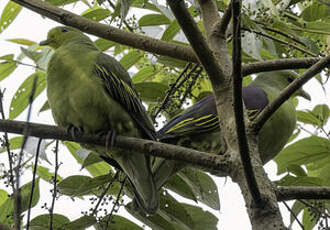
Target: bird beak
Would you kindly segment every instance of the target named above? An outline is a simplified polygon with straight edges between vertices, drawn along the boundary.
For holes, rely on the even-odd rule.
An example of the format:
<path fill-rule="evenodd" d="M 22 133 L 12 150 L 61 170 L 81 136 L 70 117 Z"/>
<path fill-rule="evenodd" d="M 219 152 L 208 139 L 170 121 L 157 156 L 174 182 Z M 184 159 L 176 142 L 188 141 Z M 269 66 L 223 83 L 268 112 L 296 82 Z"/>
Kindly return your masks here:
<path fill-rule="evenodd" d="M 299 93 L 299 97 L 300 96 L 306 99 L 307 100 L 311 101 L 311 97 L 307 92 L 302 89 L 301 89 Z"/>
<path fill-rule="evenodd" d="M 40 42 L 39 45 L 42 46 L 49 45 L 49 43 L 53 41 L 53 38 L 50 38 L 46 40 Z"/>

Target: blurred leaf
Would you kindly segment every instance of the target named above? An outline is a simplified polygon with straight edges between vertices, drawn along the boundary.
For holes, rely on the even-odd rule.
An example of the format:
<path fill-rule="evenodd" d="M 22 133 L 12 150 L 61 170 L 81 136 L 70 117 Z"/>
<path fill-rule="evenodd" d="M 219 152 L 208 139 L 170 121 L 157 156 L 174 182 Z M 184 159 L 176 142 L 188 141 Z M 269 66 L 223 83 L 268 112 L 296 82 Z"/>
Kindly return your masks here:
<path fill-rule="evenodd" d="M 80 15 L 91 20 L 95 21 L 99 21 L 103 20 L 108 17 L 110 16 L 110 11 L 106 9 L 104 9 L 100 7 L 96 7 L 94 8 L 88 9 Z"/>
<path fill-rule="evenodd" d="M 168 88 L 168 86 L 160 83 L 152 82 L 144 82 L 140 83 L 137 83 L 135 86 L 136 90 L 138 91 L 140 96 L 143 101 L 150 102 L 157 102 L 158 100 L 162 100 L 165 96 L 166 95 L 166 91 Z"/>
<path fill-rule="evenodd" d="M 172 40 L 175 36 L 181 29 L 181 28 L 176 20 L 175 20 L 171 22 L 164 32 L 162 36 L 161 40 L 168 41 Z"/>
<path fill-rule="evenodd" d="M 84 230 L 89 227 L 96 223 L 97 222 L 95 217 L 91 216 L 83 216 L 69 223 L 67 223 L 61 226 L 60 229 L 71 230 Z"/>
<path fill-rule="evenodd" d="M 29 103 L 29 99 L 33 85 L 34 79 L 37 78 L 36 86 L 34 94 L 33 101 L 46 87 L 46 80 L 45 73 L 43 72 L 37 72 L 31 75 L 22 83 L 12 99 L 10 106 L 9 119 L 13 120 L 15 118 L 19 115 L 28 107 Z"/>
<path fill-rule="evenodd" d="M 88 166 L 96 163 L 104 161 L 95 153 L 91 152 L 83 162 L 82 167 L 83 168 L 87 167 Z"/>
<path fill-rule="evenodd" d="M 72 3 L 79 1 L 80 0 L 44 0 L 47 2 L 53 5 L 58 6 L 66 5 Z"/>
<path fill-rule="evenodd" d="M 299 201 L 295 201 L 291 208 L 292 213 L 291 211 L 290 216 L 290 224 L 291 222 L 290 226 L 291 228 L 291 226 L 295 220 L 295 216 L 296 218 L 302 210 L 303 210 L 305 206 L 300 202 Z"/>
<path fill-rule="evenodd" d="M 321 137 L 314 136 L 302 139 L 290 145 L 284 149 L 276 156 L 274 160 L 275 160 L 278 166 L 278 174 L 285 172 L 287 167 L 292 164 L 300 165 L 322 161 L 327 161 L 330 157 L 329 153 L 330 151 L 330 140 Z"/>
<path fill-rule="evenodd" d="M 302 223 L 304 227 L 304 230 L 312 230 L 315 225 L 317 224 L 317 219 L 316 221 L 315 214 L 312 212 L 311 212 L 310 208 L 306 207 L 305 209 L 304 207 L 304 211 L 302 219 Z"/>
<path fill-rule="evenodd" d="M 107 50 L 117 44 L 115 42 L 100 38 L 98 39 L 94 42 L 97 47 L 102 51 L 103 51 Z"/>
<path fill-rule="evenodd" d="M 8 2 L 2 12 L 0 19 L 0 33 L 4 31 L 14 20 L 22 9 L 22 6 L 11 1 L 8 1 Z"/>
<path fill-rule="evenodd" d="M 316 105 L 313 109 L 312 113 L 316 116 L 321 123 L 321 125 L 325 125 L 327 122 L 329 118 L 330 113 L 330 109 L 329 109 L 328 105 L 324 104 L 318 104 L 320 105 Z"/>
<path fill-rule="evenodd" d="M 7 41 L 22 45 L 26 45 L 29 46 L 37 44 L 36 42 L 28 40 L 29 39 L 21 38 L 17 38 L 15 39 L 7 39 Z"/>
<path fill-rule="evenodd" d="M 14 137 L 10 139 L 9 138 L 10 149 L 11 151 L 17 149 L 21 148 L 22 142 L 23 137 L 21 136 L 17 136 L 19 137 Z M 6 152 L 7 150 L 6 146 L 4 146 L 0 149 L 0 153 Z"/>
<path fill-rule="evenodd" d="M 50 109 L 50 106 L 47 100 L 40 109 L 39 112 L 40 113 L 46 111 Z"/>
<path fill-rule="evenodd" d="M 171 23 L 170 19 L 168 19 L 165 15 L 159 14 L 149 14 L 141 17 L 138 22 L 139 26 L 149 26 L 162 25 L 169 24 Z"/>
<path fill-rule="evenodd" d="M 0 206 L 8 199 L 9 195 L 5 190 L 1 189 L 0 190 Z"/>
<path fill-rule="evenodd" d="M 127 71 L 130 67 L 131 67 L 136 63 L 137 63 L 139 59 L 143 57 L 143 55 L 140 51 L 136 50 L 133 50 L 123 56 L 120 60 L 120 64 L 122 64 Z"/>
<path fill-rule="evenodd" d="M 0 65 L 0 81 L 4 79 L 8 76 L 15 70 L 17 66 L 16 62 L 10 61 L 4 61 L 6 62 L 1 62 Z"/>
<path fill-rule="evenodd" d="M 13 197 L 11 197 L 7 199 L 6 200 L 0 207 L 1 212 L 0 213 L 0 223 L 9 224 L 13 223 L 13 219 L 14 201 Z M 32 182 L 29 182 L 21 187 L 21 213 L 25 212 L 28 208 L 32 186 Z M 38 202 L 40 197 L 39 190 L 39 179 L 36 179 L 34 188 L 34 192 L 32 200 L 32 206 L 30 207 L 34 207 Z"/>
<path fill-rule="evenodd" d="M 39 177 L 47 182 L 52 182 L 53 179 L 55 175 L 54 173 L 49 172 L 50 169 L 39 165 L 37 168 L 37 174 Z M 57 177 L 57 181 L 59 182 L 63 180 L 58 174 Z"/>
<path fill-rule="evenodd" d="M 178 174 L 191 188 L 194 193 L 197 200 L 216 210 L 220 210 L 220 203 L 218 191 L 217 186 L 211 177 L 205 173 L 197 169 L 190 168 L 186 167 L 186 168 L 182 169 Z"/>
<path fill-rule="evenodd" d="M 149 78 L 157 73 L 156 69 L 152 66 L 145 66 L 136 73 L 133 75 L 132 80 L 134 84 L 140 83 L 143 82 Z"/>
<path fill-rule="evenodd" d="M 171 176 L 169 180 L 167 180 L 164 186 L 174 192 L 186 198 L 194 201 L 197 202 L 197 200 L 194 193 L 189 185 L 181 178 L 176 174 L 172 176 Z M 159 192 L 162 193 L 162 192 L 163 191 Z"/>
<path fill-rule="evenodd" d="M 40 215 L 32 219 L 30 223 L 30 229 L 33 230 L 48 230 L 51 228 L 49 227 L 50 215 L 48 214 L 42 214 L 44 215 Z M 62 225 L 70 222 L 70 221 L 67 217 L 59 214 L 55 214 L 54 212 L 53 217 L 53 229 L 59 229 L 59 227 L 64 226 Z"/>
<path fill-rule="evenodd" d="M 77 197 L 78 196 L 91 195 L 95 194 L 102 193 L 104 188 L 107 184 L 113 180 L 113 175 L 109 174 L 92 178 L 87 176 L 82 176 L 78 175 L 70 176 L 62 180 L 57 186 L 60 193 L 65 195 Z M 114 194 L 119 191 L 119 186 L 118 182 L 114 182 L 111 187 L 109 191 L 109 193 Z"/>
<path fill-rule="evenodd" d="M 300 166 L 295 164 L 292 164 L 288 166 L 287 169 L 290 172 L 297 176 L 307 176 L 307 174 L 304 169 Z"/>
<path fill-rule="evenodd" d="M 321 19 L 330 15 L 330 8 L 327 6 L 323 4 L 321 4 L 317 2 L 313 2 L 313 4 L 306 8 L 301 12 L 301 17 L 306 21 L 315 21 L 319 19 Z"/>
<path fill-rule="evenodd" d="M 299 176 L 295 177 L 290 175 L 286 175 L 278 181 L 275 181 L 275 183 L 279 186 L 323 186 L 322 179 L 315 177 L 303 176 Z"/>
<path fill-rule="evenodd" d="M 121 20 L 125 20 L 126 17 L 129 11 L 131 3 L 131 0 L 120 0 L 120 16 Z"/>
<path fill-rule="evenodd" d="M 96 227 L 96 230 L 102 230 L 106 229 L 117 230 L 141 230 L 145 229 L 137 225 L 133 222 L 128 219 L 121 216 L 115 215 L 113 215 L 111 219 L 111 224 L 110 222 L 108 228 L 105 227 L 107 227 L 106 222 L 108 218 L 109 220 L 109 216 L 106 216 L 97 223 L 95 227 Z"/>
<path fill-rule="evenodd" d="M 207 211 L 204 211 L 202 208 L 186 204 L 182 204 L 185 209 L 191 217 L 193 219 L 194 223 L 193 230 L 215 230 L 219 229 L 217 228 L 218 220 L 216 216 L 215 216 L 211 213 Z"/>

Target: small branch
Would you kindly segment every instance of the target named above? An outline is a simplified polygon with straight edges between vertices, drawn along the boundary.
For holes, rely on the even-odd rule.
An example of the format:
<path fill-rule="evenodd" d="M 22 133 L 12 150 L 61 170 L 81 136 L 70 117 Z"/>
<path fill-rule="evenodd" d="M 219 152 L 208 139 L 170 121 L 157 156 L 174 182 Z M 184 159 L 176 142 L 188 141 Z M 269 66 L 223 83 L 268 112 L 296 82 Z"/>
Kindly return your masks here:
<path fill-rule="evenodd" d="M 291 214 L 297 222 L 301 228 L 302 230 L 306 230 L 305 229 L 303 225 L 300 221 L 296 215 L 284 200 L 283 203 L 287 209 Z"/>
<path fill-rule="evenodd" d="M 38 142 L 35 158 L 34 166 L 33 171 L 32 183 L 31 186 L 30 197 L 28 205 L 27 221 L 26 230 L 29 230 L 30 224 L 30 220 L 32 204 L 34 192 L 35 185 L 36 173 L 37 175 L 38 160 L 40 152 L 40 148 L 42 140 L 41 137 Z"/>
<path fill-rule="evenodd" d="M 194 53 L 190 47 L 167 42 L 141 35 L 121 30 L 114 27 L 96 22 L 85 18 L 60 8 L 54 6 L 44 1 L 36 0 L 13 0 L 14 2 L 48 18 L 68 26 L 72 26 L 84 32 L 125 45 L 138 49 L 153 53 L 155 54 L 167 56 L 191 62 L 198 62 Z"/>
<path fill-rule="evenodd" d="M 57 139 L 54 152 L 55 154 L 55 169 L 53 182 L 54 184 L 52 196 L 52 201 L 51 206 L 49 210 L 49 229 L 52 230 L 53 230 L 53 218 L 55 202 L 57 194 L 57 177 L 59 165 L 58 162 L 58 150 L 59 142 Z"/>
<path fill-rule="evenodd" d="M 251 74 L 269 71 L 283 70 L 288 69 L 300 69 L 309 68 L 316 63 L 322 59 L 320 58 L 286 58 L 284 59 L 279 59 L 256 62 L 243 65 L 243 76 L 246 76 Z"/>
<path fill-rule="evenodd" d="M 229 24 L 231 19 L 232 13 L 232 1 L 231 1 L 223 15 L 221 19 L 221 21 L 218 27 L 219 27 L 218 31 L 216 31 L 220 34 L 225 35 Z"/>
<path fill-rule="evenodd" d="M 175 160 L 185 162 L 199 168 L 212 173 L 222 173 L 227 174 L 231 171 L 229 159 L 222 156 L 216 155 L 174 145 L 131 137 L 127 137 L 118 135 L 116 138 L 114 147 L 118 147 L 124 149 L 136 149 L 136 152 L 143 154 L 147 154 L 171 160 Z M 54 126 L 33 123 L 29 123 L 29 131 L 28 135 L 38 137 L 45 139 L 56 139 L 66 141 L 73 141 L 86 144 L 93 144 L 106 146 L 106 137 L 101 138 L 98 136 L 84 135 L 80 137 L 73 138 L 65 129 Z M 0 132 L 6 132 L 19 134 L 23 134 L 26 123 L 27 122 L 6 120 L 0 120 Z"/>
<path fill-rule="evenodd" d="M 203 36 L 194 20 L 187 9 L 183 0 L 177 0 L 175 1 L 171 0 L 167 0 L 167 2 L 175 16 L 179 24 L 186 36 L 193 49 L 197 55 L 200 62 L 203 66 L 209 76 L 213 86 L 221 85 L 224 80 L 224 74 L 222 70 L 218 64 L 212 52 L 206 42 Z"/>
<path fill-rule="evenodd" d="M 279 201 L 283 201 L 301 199 L 310 199 L 317 200 L 330 199 L 330 187 L 319 187 L 299 186 L 281 186 L 277 188 L 277 200 Z"/>
<path fill-rule="evenodd" d="M 277 42 L 289 47 L 291 47 L 297 50 L 298 50 L 303 53 L 309 55 L 313 57 L 318 57 L 318 55 L 311 52 L 300 47 L 296 45 L 285 41 L 274 36 L 258 31 L 245 28 L 242 30 L 248 31 L 248 32 L 257 34 L 261 36 L 266 37 Z"/>
<path fill-rule="evenodd" d="M 293 93 L 301 87 L 309 80 L 314 76 L 320 72 L 326 67 L 329 65 L 330 61 L 330 55 L 326 57 L 321 59 L 309 69 L 300 77 L 294 80 L 289 86 L 285 88 L 273 102 L 266 106 L 266 107 L 257 117 L 251 124 L 252 129 L 257 133 L 262 127 L 264 124 L 275 111 L 287 100 L 293 95 Z"/>
<path fill-rule="evenodd" d="M 233 87 L 234 109 L 236 128 L 237 137 L 238 141 L 238 145 L 245 176 L 250 192 L 254 202 L 257 207 L 261 207 L 263 202 L 260 193 L 259 189 L 254 173 L 251 163 L 249 148 L 248 142 L 245 130 L 244 114 L 242 96 L 242 83 L 241 62 L 242 64 L 241 55 L 241 24 L 240 11 L 241 9 L 240 0 L 233 0 L 231 6 L 232 4 L 233 30 L 233 50 L 232 54 L 233 60 Z"/>

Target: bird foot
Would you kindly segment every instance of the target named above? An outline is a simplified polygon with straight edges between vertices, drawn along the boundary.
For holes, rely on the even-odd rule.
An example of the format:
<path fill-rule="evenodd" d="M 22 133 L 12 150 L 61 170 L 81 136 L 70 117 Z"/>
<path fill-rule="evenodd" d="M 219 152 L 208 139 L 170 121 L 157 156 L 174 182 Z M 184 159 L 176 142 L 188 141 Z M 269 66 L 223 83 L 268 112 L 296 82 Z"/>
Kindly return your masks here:
<path fill-rule="evenodd" d="M 103 131 L 97 134 L 101 137 L 104 136 L 105 136 L 106 140 L 106 151 L 111 150 L 112 147 L 114 146 L 116 137 L 117 135 L 116 131 L 110 130 L 108 131 Z"/>
<path fill-rule="evenodd" d="M 67 129 L 67 133 L 71 135 L 74 139 L 75 138 L 82 136 L 84 132 L 83 128 L 74 126 L 75 125 L 69 125 Z"/>

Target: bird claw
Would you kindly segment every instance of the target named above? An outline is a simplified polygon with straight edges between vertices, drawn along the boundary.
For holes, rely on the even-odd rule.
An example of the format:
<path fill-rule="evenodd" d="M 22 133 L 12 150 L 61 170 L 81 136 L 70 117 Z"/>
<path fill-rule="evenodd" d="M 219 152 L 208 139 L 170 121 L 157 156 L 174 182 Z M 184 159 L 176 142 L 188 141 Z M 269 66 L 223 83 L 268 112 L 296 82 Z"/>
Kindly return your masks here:
<path fill-rule="evenodd" d="M 82 136 L 84 132 L 83 128 L 74 126 L 75 125 L 69 125 L 67 129 L 67 133 L 71 135 L 74 139 L 75 138 Z"/>
<path fill-rule="evenodd" d="M 115 145 L 115 141 L 116 137 L 117 136 L 116 131 L 113 131 L 111 130 L 107 132 L 106 137 L 106 150 L 107 152 L 109 148 L 110 149 Z"/>

